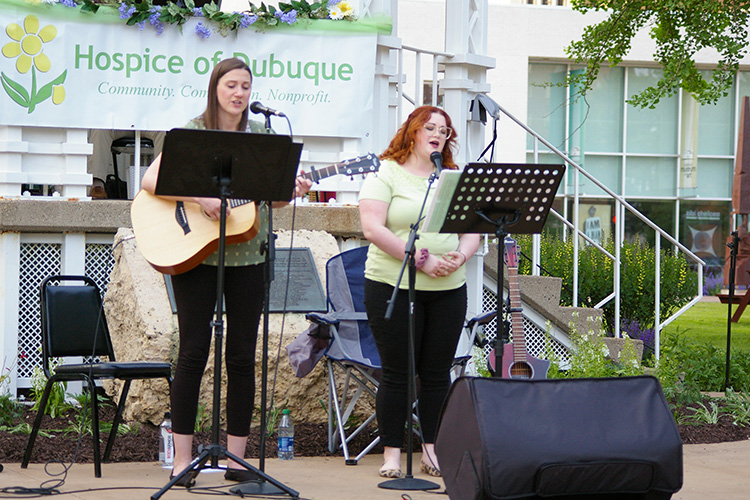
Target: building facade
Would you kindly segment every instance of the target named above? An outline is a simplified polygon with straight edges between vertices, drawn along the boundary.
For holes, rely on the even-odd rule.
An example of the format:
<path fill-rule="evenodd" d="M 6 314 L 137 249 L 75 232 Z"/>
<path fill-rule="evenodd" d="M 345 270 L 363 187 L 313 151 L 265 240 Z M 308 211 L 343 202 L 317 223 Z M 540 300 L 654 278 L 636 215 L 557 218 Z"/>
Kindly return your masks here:
<path fill-rule="evenodd" d="M 713 105 L 699 106 L 685 93 L 662 99 L 654 109 L 638 109 L 627 103 L 628 97 L 658 82 L 661 70 L 653 59 L 654 45 L 647 32 L 637 34 L 628 57 L 616 68 L 603 67 L 592 91 L 583 99 L 576 99 L 567 88 L 553 85 L 581 68 L 572 64 L 563 49 L 580 37 L 584 27 L 607 17 L 604 13 L 579 14 L 562 2 L 489 0 L 487 55 L 496 59 L 496 67 L 488 71 L 489 97 L 545 138 L 704 260 L 710 274 L 721 274 L 725 256 L 725 243 L 733 226 L 731 214 L 732 183 L 742 97 L 750 94 L 750 60 L 741 68 L 728 95 Z M 405 43 L 441 47 L 442 30 L 434 29 L 443 22 L 444 2 L 437 0 L 400 1 L 399 32 Z M 536 148 L 530 135 L 503 115 L 497 122 L 496 162 L 561 163 L 543 144 Z M 579 228 L 604 241 L 612 237 L 615 204 L 595 185 L 581 176 Z M 625 215 L 625 241 L 653 241 L 653 232 L 644 230 L 641 220 Z M 574 189 L 572 174 L 563 182 L 555 209 L 572 221 L 570 200 Z M 705 50 L 696 57 L 699 68 L 708 76 L 718 59 L 716 54 Z"/>

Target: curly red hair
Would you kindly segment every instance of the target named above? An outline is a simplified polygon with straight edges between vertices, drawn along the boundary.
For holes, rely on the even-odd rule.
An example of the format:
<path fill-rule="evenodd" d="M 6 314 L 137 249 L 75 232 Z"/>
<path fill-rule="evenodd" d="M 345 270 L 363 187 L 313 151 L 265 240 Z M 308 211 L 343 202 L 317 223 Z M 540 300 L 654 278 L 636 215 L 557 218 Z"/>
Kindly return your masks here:
<path fill-rule="evenodd" d="M 453 150 L 457 148 L 456 137 L 456 132 L 452 124 L 450 116 L 443 110 L 437 107 L 431 106 L 421 106 L 414 110 L 399 129 L 384 152 L 380 156 L 381 159 L 391 159 L 400 164 L 404 164 L 413 150 L 417 132 L 429 121 L 433 113 L 437 113 L 441 115 L 445 118 L 447 126 L 454 130 L 450 138 L 446 140 L 442 153 L 443 157 L 442 162 L 442 168 L 454 169 L 458 168 L 453 159 Z"/>

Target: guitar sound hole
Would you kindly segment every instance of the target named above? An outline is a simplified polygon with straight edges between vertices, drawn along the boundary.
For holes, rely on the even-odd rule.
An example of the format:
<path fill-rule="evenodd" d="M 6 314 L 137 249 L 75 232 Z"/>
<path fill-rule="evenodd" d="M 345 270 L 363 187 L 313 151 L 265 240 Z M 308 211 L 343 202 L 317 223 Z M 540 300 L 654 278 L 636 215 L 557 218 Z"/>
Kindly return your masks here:
<path fill-rule="evenodd" d="M 515 362 L 510 368 L 510 374 L 511 378 L 520 379 L 532 379 L 532 367 L 528 363 L 522 362 Z"/>

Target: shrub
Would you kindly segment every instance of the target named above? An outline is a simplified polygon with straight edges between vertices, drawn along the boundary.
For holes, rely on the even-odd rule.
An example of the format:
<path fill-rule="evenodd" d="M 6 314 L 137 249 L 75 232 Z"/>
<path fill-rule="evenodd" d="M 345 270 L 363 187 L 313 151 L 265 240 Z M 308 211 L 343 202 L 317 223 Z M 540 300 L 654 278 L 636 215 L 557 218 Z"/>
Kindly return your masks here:
<path fill-rule="evenodd" d="M 636 322 L 642 331 L 654 325 L 655 278 L 655 250 L 641 242 L 623 244 L 620 252 L 621 262 L 621 317 Z M 690 270 L 687 260 L 680 254 L 676 254 L 671 250 L 662 250 L 660 258 L 660 307 L 662 317 L 667 317 L 691 300 L 697 293 L 697 274 Z M 595 247 L 580 245 L 579 250 L 579 278 L 578 296 L 580 305 L 592 307 L 611 294 L 614 289 L 614 263 Z M 573 305 L 573 243 L 571 238 L 565 241 L 546 232 L 541 241 L 541 258 L 542 274 L 562 278 L 561 305 Z M 606 331 L 613 331 L 614 311 L 614 301 L 610 300 L 603 308 Z M 532 238 L 528 235 L 518 237 L 523 256 L 531 255 Z M 519 261 L 519 274 L 531 274 L 531 264 L 528 258 Z M 611 240 L 603 247 L 614 255 L 614 244 Z"/>

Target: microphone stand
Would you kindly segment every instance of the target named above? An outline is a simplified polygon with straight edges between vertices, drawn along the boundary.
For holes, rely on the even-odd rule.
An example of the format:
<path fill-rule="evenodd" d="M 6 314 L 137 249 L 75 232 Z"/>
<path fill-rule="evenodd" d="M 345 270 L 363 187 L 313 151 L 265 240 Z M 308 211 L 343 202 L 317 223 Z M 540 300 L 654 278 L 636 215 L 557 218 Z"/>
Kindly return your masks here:
<path fill-rule="evenodd" d="M 382 482 L 377 486 L 384 489 L 407 490 L 425 490 L 436 489 L 440 486 L 433 482 L 413 477 L 412 470 L 413 424 L 412 414 L 416 391 L 415 368 L 415 345 L 416 323 L 414 312 L 416 291 L 415 287 L 416 279 L 415 244 L 419 237 L 417 233 L 432 185 L 437 177 L 438 168 L 429 177 L 426 193 L 419 212 L 416 223 L 412 224 L 405 248 L 405 255 L 396 285 L 394 289 L 385 314 L 385 319 L 390 320 L 404 272 L 408 264 L 408 290 L 409 312 L 408 332 L 407 403 L 407 465 L 405 477 Z"/>
<path fill-rule="evenodd" d="M 738 236 L 738 231 L 731 232 L 732 242 L 727 244 L 730 249 L 729 288 L 727 331 L 727 340 L 726 349 L 724 391 L 729 387 L 730 370 L 731 329 L 732 310 L 735 288 L 735 281 L 736 263 L 740 240 Z"/>

